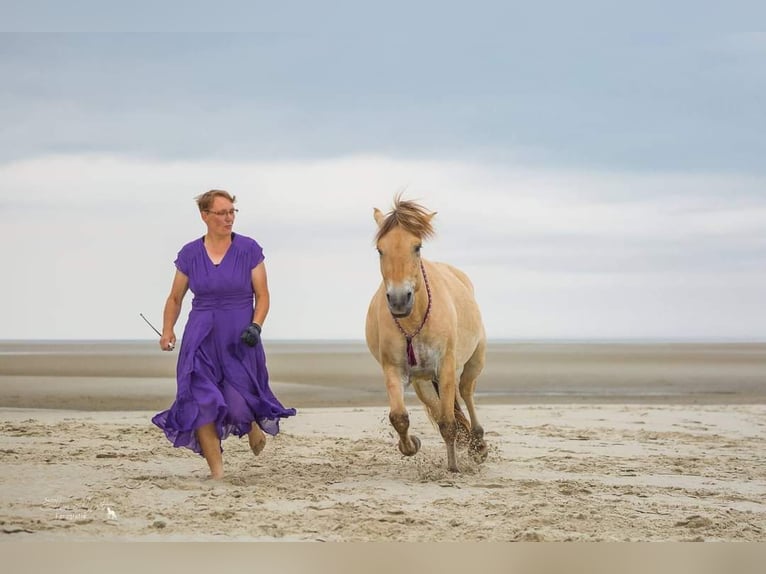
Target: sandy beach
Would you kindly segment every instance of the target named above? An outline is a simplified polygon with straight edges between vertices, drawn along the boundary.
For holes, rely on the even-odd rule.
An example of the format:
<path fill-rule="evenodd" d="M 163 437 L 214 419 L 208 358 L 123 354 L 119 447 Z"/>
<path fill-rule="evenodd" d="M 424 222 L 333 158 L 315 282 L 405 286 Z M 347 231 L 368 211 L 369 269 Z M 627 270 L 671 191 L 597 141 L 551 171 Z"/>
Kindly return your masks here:
<path fill-rule="evenodd" d="M 479 466 L 460 450 L 460 474 L 447 473 L 444 446 L 413 394 L 407 395 L 414 432 L 422 439 L 422 450 L 411 459 L 400 455 L 387 416 L 387 404 L 375 363 L 358 344 L 274 344 L 268 349 L 273 386 L 284 403 L 300 410 L 256 459 L 244 440 L 230 438 L 223 444 L 227 475 L 220 483 L 206 480 L 205 460 L 184 449 L 173 449 L 149 418 L 172 401 L 174 355 L 157 353 L 145 345 L 34 345 L 2 343 L 0 353 L 0 541 L 174 541 L 179 540 L 322 541 L 766 541 L 766 345 L 497 345 L 491 351 L 486 376 L 480 380 L 479 408 L 490 449 L 488 459 Z"/>

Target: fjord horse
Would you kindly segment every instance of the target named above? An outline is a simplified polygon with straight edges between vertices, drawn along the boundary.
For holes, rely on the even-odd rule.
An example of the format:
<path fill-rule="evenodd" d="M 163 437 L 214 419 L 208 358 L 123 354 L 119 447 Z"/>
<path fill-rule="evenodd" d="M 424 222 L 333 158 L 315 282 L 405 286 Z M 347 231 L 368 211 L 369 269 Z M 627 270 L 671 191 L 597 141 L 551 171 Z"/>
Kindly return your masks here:
<path fill-rule="evenodd" d="M 487 448 L 477 416 L 473 397 L 477 379 L 485 363 L 486 336 L 472 284 L 463 272 L 447 264 L 431 262 L 421 257 L 422 241 L 434 235 L 431 221 L 434 215 L 415 202 L 402 200 L 397 195 L 392 211 L 385 215 L 375 207 L 373 216 L 378 225 L 376 245 L 380 258 L 382 281 L 369 306 L 366 321 L 366 339 L 369 350 L 382 367 L 390 406 L 389 420 L 399 435 L 398 449 L 406 456 L 417 454 L 421 441 L 409 432 L 409 416 L 404 403 L 404 386 L 411 384 L 430 417 L 437 424 L 446 446 L 448 470 L 457 472 L 456 439 L 465 439 L 474 458 L 480 462 L 486 458 Z M 470 423 L 463 414 L 457 396 L 458 389 L 468 411 Z"/>

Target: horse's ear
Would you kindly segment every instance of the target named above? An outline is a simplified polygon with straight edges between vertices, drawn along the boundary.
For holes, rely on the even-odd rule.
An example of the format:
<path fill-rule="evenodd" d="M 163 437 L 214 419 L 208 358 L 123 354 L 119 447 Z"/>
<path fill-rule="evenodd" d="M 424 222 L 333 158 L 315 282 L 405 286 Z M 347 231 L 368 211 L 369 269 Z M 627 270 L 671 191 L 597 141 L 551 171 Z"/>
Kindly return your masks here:
<path fill-rule="evenodd" d="M 374 218 L 379 227 L 383 225 L 385 218 L 384 214 L 377 208 L 374 208 Z"/>
<path fill-rule="evenodd" d="M 428 222 L 430 223 L 433 218 L 438 212 L 433 212 L 428 215 Z"/>

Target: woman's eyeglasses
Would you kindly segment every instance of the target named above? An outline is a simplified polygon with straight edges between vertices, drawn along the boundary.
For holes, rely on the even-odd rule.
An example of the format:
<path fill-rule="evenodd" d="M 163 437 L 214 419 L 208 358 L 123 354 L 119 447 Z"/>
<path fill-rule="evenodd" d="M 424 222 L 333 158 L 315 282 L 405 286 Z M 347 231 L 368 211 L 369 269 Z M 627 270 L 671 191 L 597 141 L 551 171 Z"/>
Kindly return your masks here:
<path fill-rule="evenodd" d="M 216 211 L 204 210 L 208 213 L 220 217 L 224 217 L 228 215 L 228 216 L 235 217 L 239 210 L 237 209 L 229 209 L 231 210 L 226 210 Z"/>

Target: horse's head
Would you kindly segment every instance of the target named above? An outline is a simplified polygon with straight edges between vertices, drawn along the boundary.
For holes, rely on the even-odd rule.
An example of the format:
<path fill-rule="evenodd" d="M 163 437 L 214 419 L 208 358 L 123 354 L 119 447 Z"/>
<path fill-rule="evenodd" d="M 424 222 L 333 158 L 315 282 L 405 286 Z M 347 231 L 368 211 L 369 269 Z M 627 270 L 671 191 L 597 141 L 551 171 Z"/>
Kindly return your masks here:
<path fill-rule="evenodd" d="M 416 292 L 421 287 L 422 277 L 420 266 L 420 253 L 422 242 L 434 234 L 430 221 L 436 213 L 429 213 L 423 207 L 412 201 L 403 201 L 397 196 L 395 200 L 394 209 L 386 215 L 375 207 L 374 216 L 378 226 L 376 245 L 380 258 L 380 266 L 386 290 L 386 298 L 389 309 L 393 316 L 399 318 L 408 316 L 412 311 Z"/>

